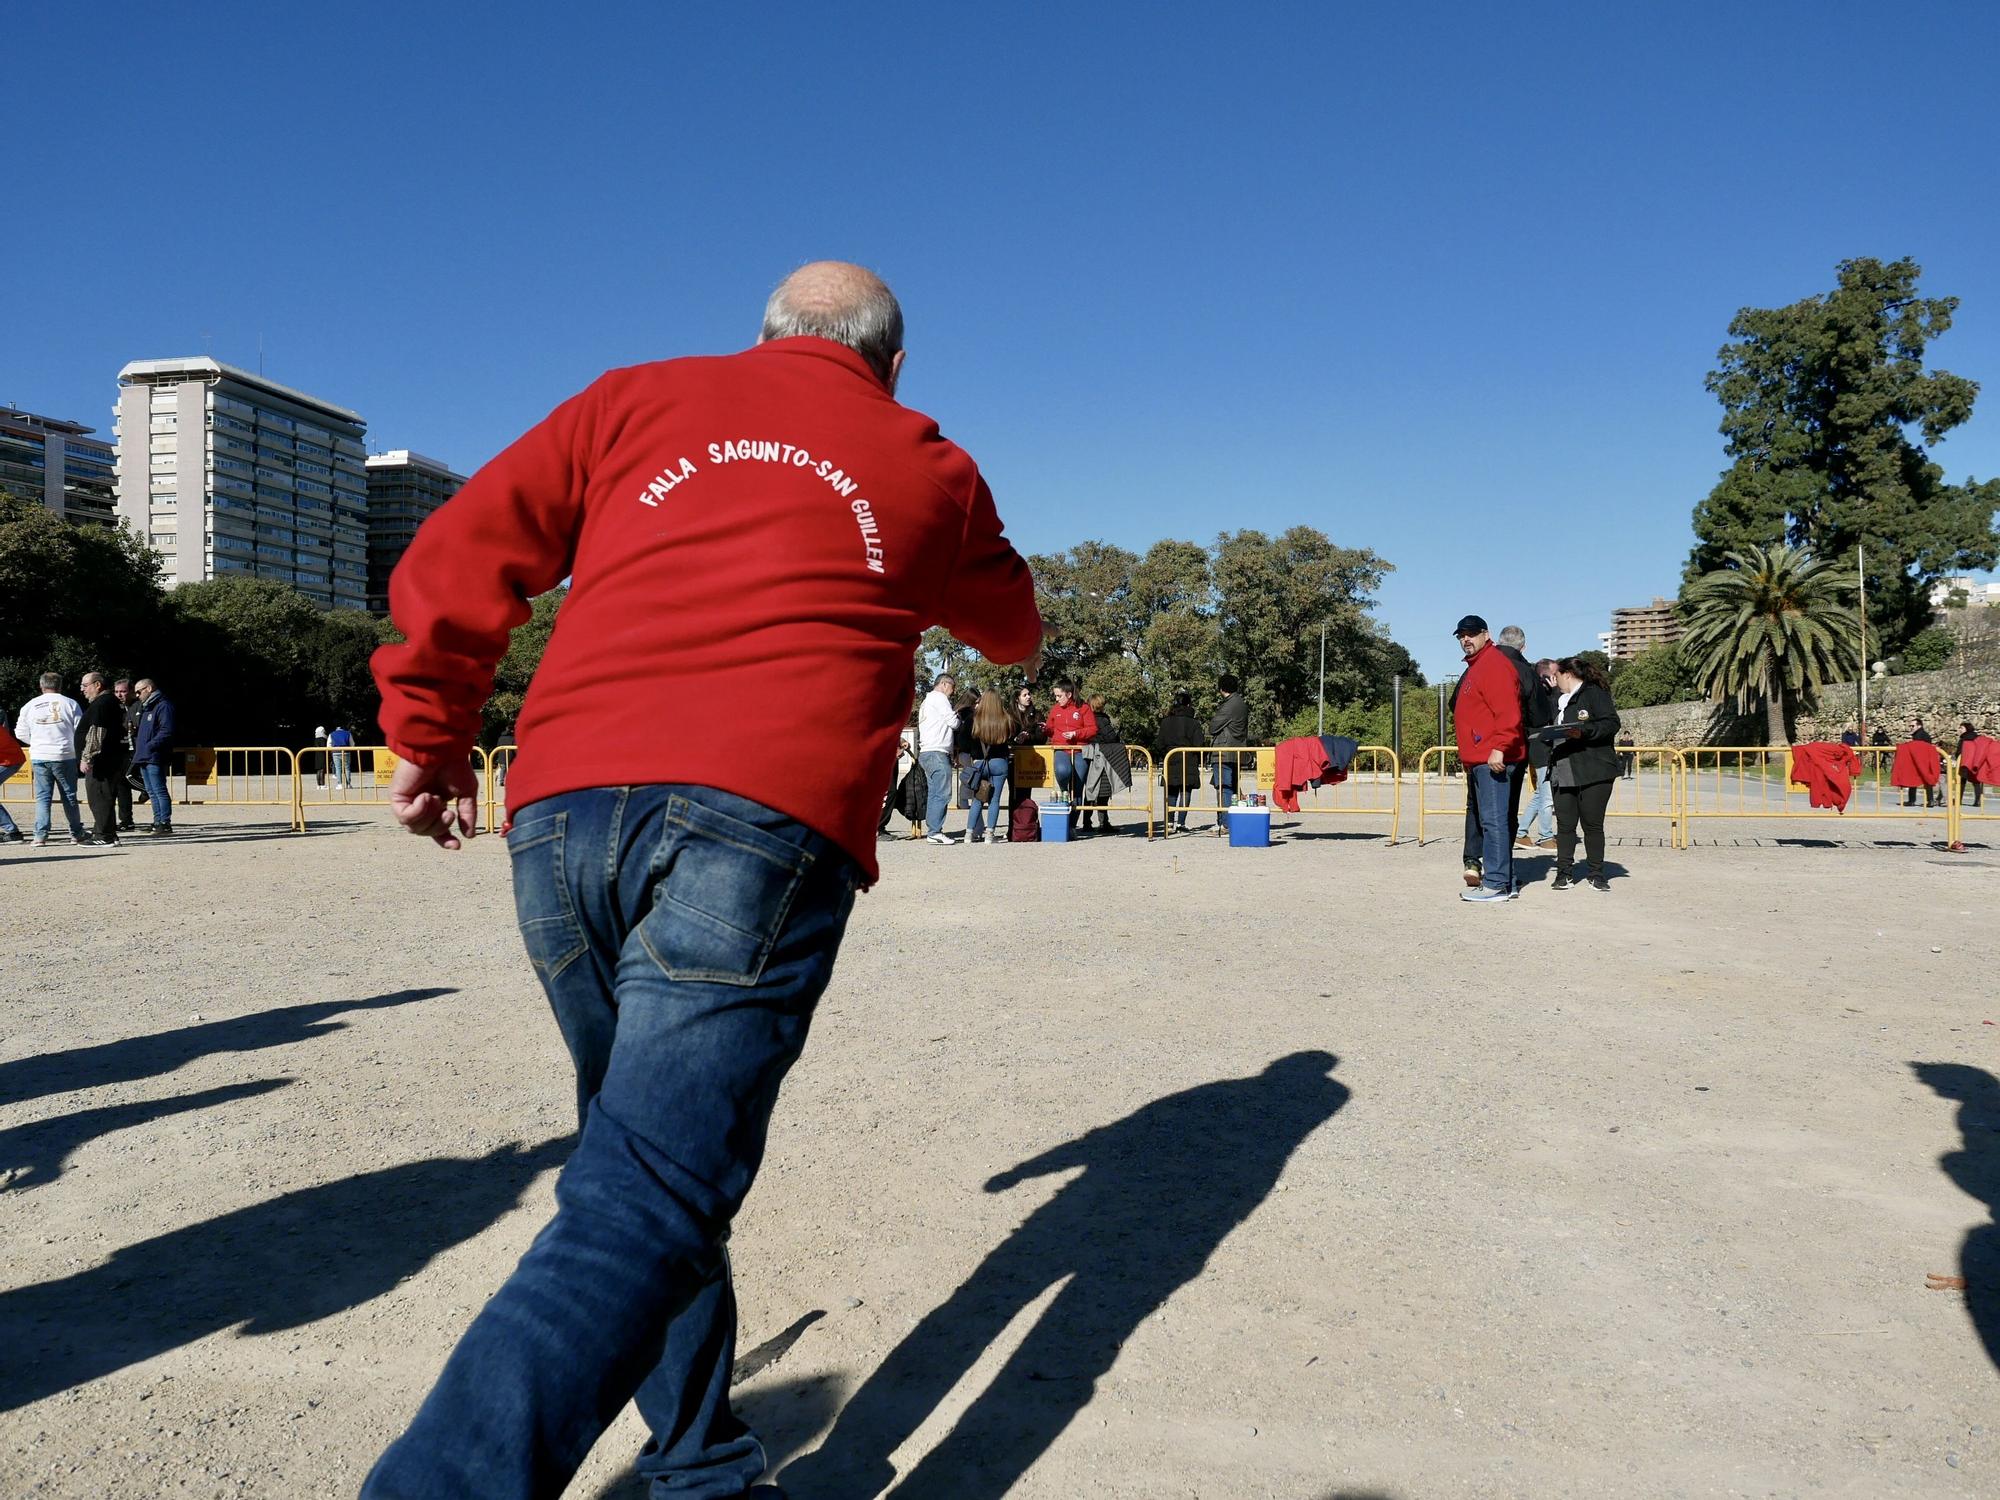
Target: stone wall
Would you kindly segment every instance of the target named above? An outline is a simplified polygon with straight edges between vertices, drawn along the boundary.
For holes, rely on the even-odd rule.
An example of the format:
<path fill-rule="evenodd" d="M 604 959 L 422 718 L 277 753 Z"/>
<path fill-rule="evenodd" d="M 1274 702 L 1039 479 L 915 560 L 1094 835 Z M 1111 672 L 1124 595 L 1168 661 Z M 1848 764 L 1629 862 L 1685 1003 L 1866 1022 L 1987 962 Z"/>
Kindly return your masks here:
<path fill-rule="evenodd" d="M 1961 720 L 1970 719 L 1982 734 L 2000 734 L 2000 675 L 1975 659 L 1961 665 L 1957 659 L 1940 671 L 1870 680 L 1868 692 L 1870 731 L 1879 724 L 1896 740 L 1906 738 L 1912 716 L 1921 716 L 1934 737 L 1948 749 L 1955 748 Z M 1682 748 L 1699 745 L 1754 745 L 1764 743 L 1764 717 L 1760 710 L 1744 717 L 1728 705 L 1695 702 L 1620 710 L 1621 727 L 1631 730 L 1639 744 Z M 1834 740 L 1856 720 L 1856 684 L 1849 682 L 1824 689 L 1819 714 L 1801 716 L 1793 731 L 1797 741 Z"/>

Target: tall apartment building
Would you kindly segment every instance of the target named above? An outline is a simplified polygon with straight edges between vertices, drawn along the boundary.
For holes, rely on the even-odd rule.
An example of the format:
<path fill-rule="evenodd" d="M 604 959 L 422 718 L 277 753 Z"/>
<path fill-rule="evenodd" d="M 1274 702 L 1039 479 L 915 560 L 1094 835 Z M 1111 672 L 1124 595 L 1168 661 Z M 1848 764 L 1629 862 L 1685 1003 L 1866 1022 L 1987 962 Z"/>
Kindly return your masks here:
<path fill-rule="evenodd" d="M 42 503 L 66 520 L 111 525 L 115 521 L 113 446 L 91 436 L 95 428 L 8 407 L 0 410 L 0 486 L 21 498 Z"/>
<path fill-rule="evenodd" d="M 136 361 L 121 369 L 117 416 L 117 511 L 163 555 L 168 583 L 198 582 L 229 572 L 247 572 L 291 585 L 325 607 L 366 608 L 368 519 L 363 418 L 352 411 L 205 357 Z"/>
<path fill-rule="evenodd" d="M 368 609 L 380 614 L 388 611 L 388 577 L 415 537 L 419 525 L 467 481 L 442 462 L 407 450 L 395 450 L 367 457 L 365 461 L 368 499 Z"/>
<path fill-rule="evenodd" d="M 1628 658 L 1659 645 L 1669 644 L 1679 639 L 1683 627 L 1672 602 L 1656 596 L 1649 606 L 1614 609 L 1607 653 L 1613 660 Z"/>

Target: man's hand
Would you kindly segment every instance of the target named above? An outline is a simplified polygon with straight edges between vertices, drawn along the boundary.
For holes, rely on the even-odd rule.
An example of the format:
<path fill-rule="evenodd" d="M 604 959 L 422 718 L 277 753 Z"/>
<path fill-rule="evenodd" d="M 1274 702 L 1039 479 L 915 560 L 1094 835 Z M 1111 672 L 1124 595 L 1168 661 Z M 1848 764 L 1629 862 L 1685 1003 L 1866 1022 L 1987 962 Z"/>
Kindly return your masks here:
<path fill-rule="evenodd" d="M 454 851 L 461 847 L 460 834 L 467 841 L 476 835 L 479 782 L 468 761 L 427 765 L 406 759 L 399 761 L 391 780 L 389 800 L 396 817 L 409 833 L 428 837 L 443 848 Z"/>
<path fill-rule="evenodd" d="M 1042 641 L 1028 657 L 1023 659 L 1018 665 L 1028 683 L 1032 685 L 1036 682 L 1042 665 L 1047 638 L 1046 630 Z"/>
<path fill-rule="evenodd" d="M 1496 749 L 1490 753 L 1487 762 L 1489 769 L 1496 773 L 1502 772 L 1505 764 L 1503 753 Z"/>

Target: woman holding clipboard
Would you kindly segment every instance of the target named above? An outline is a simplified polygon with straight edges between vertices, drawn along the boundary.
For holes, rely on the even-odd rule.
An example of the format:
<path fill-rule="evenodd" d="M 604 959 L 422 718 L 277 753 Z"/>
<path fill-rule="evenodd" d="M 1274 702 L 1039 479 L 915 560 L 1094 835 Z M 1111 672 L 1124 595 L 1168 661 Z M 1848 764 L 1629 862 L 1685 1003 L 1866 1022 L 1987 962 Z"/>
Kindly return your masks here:
<path fill-rule="evenodd" d="M 1551 738 L 1550 776 L 1557 824 L 1557 873 L 1552 889 L 1562 891 L 1581 883 L 1572 874 L 1578 824 L 1582 825 L 1587 865 L 1587 882 L 1594 891 L 1610 890 L 1603 868 L 1605 814 L 1619 771 L 1616 743 L 1619 721 L 1606 676 L 1594 662 L 1571 657 L 1557 663 L 1558 704 L 1555 724 L 1540 732 Z"/>

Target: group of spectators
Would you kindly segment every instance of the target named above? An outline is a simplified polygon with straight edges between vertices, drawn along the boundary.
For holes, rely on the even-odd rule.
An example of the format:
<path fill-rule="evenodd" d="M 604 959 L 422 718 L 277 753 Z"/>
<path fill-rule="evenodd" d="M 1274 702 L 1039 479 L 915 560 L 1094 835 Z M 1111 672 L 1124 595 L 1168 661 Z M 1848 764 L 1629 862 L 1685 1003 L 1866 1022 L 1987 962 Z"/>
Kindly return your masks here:
<path fill-rule="evenodd" d="M 1584 886 L 1608 892 L 1604 823 L 1614 784 L 1622 774 L 1618 716 L 1603 669 L 1586 656 L 1528 661 L 1522 628 L 1508 625 L 1494 639 L 1483 617 L 1467 614 L 1453 629 L 1466 664 L 1452 698 L 1457 750 L 1469 781 L 1463 849 L 1463 901 L 1505 902 L 1519 897 L 1512 864 L 1516 847 L 1552 848 L 1556 855 L 1555 891 Z M 1532 780 L 1535 791 L 1524 818 L 1519 807 L 1524 786 Z M 1584 845 L 1586 868 L 1575 869 L 1578 834 Z M 1535 832 L 1553 810 L 1554 834 Z"/>
<path fill-rule="evenodd" d="M 1021 809 L 1038 818 L 1027 787 L 1014 774 L 1014 751 L 1029 746 L 1051 746 L 1055 793 L 1068 806 L 1067 825 L 1072 836 L 1112 832 L 1108 809 L 1089 805 L 1092 767 L 1127 742 L 1100 693 L 1085 699 L 1070 679 L 1057 682 L 1047 709 L 1037 706 L 1032 685 L 1019 685 L 1010 704 L 997 690 L 960 692 L 953 676 L 939 675 L 919 704 L 915 728 L 904 730 L 898 773 L 882 806 L 877 832 L 886 832 L 891 813 L 900 807 L 932 844 L 951 845 L 960 841 L 945 829 L 955 786 L 969 812 L 965 843 L 1004 842 L 1027 832 Z M 1201 775 L 1198 757 L 1165 758 L 1169 750 L 1213 746 L 1244 746 L 1248 740 L 1248 707 L 1237 678 L 1226 673 L 1218 679 L 1219 705 L 1205 724 L 1194 716 L 1191 693 L 1177 692 L 1150 746 L 1167 767 L 1167 833 L 1185 833 L 1189 806 Z M 1235 755 L 1213 757 L 1214 782 L 1225 804 L 1234 796 L 1239 772 Z"/>
<path fill-rule="evenodd" d="M 88 672 L 81 677 L 82 704 L 63 693 L 61 675 L 50 671 L 39 678 L 40 693 L 21 708 L 11 732 L 0 723 L 0 784 L 27 764 L 32 767 L 35 814 L 32 843 L 45 847 L 51 831 L 53 803 L 60 801 L 74 845 L 118 845 L 120 833 L 135 832 L 134 803 L 151 806 L 150 835 L 173 833 L 167 774 L 176 729 L 172 705 L 150 679 L 117 679 L 108 685 L 102 673 Z M 24 837 L 4 807 L 0 805 L 0 842 L 21 842 Z M 85 828 L 78 805 L 79 778 L 91 812 L 92 827 Z"/>
<path fill-rule="evenodd" d="M 1969 798 L 1975 808 L 1983 803 L 1983 784 L 1978 775 L 1965 765 L 1968 746 L 1983 738 L 1973 723 L 1967 719 L 1961 723 L 1955 754 L 1961 766 L 1960 805 Z M 1946 803 L 1941 773 L 1939 778 L 1923 787 L 1926 807 L 1940 807 Z M 1908 740 L 1928 744 L 1935 742 L 1922 717 L 1912 717 Z M 1888 748 L 1893 744 L 1885 728 L 1878 723 L 1869 740 L 1870 748 Z M 1852 723 L 1841 735 L 1841 743 L 1854 749 L 1861 745 L 1861 734 Z M 1915 807 L 1918 788 L 1908 787 L 1903 805 Z"/>

